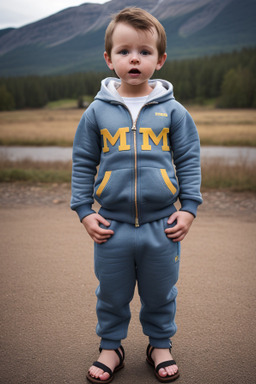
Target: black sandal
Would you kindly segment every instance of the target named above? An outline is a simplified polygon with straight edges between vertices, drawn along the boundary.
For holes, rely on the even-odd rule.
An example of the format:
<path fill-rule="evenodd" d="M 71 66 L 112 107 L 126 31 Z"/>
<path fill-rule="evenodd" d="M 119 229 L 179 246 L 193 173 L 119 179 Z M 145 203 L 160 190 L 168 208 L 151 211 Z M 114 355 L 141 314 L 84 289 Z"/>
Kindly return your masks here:
<path fill-rule="evenodd" d="M 154 367 L 154 371 L 157 378 L 160 382 L 165 383 L 171 382 L 175 380 L 180 376 L 179 371 L 178 371 L 173 375 L 168 375 L 165 377 L 160 376 L 159 373 L 158 373 L 161 368 L 166 368 L 167 366 L 176 365 L 176 362 L 173 360 L 166 361 L 159 364 L 158 364 L 156 368 L 153 360 L 151 356 L 153 351 L 155 348 L 153 347 L 149 344 L 147 348 L 146 354 L 147 356 L 146 360 L 150 365 Z M 170 353 L 171 351 L 171 346 L 170 348 Z"/>
<path fill-rule="evenodd" d="M 102 363 L 97 361 L 95 361 L 92 365 L 103 370 L 105 372 L 109 373 L 110 377 L 106 380 L 100 380 L 99 378 L 95 378 L 90 375 L 88 371 L 86 378 L 92 383 L 102 383 L 106 384 L 111 382 L 113 380 L 114 376 L 114 374 L 122 368 L 124 367 L 124 362 L 125 354 L 124 350 L 122 346 L 118 347 L 120 348 L 114 350 L 118 356 L 120 361 L 118 366 L 112 371 L 109 367 Z M 100 354 L 103 348 L 99 348 Z M 120 353 L 119 349 L 121 350 L 122 354 Z"/>

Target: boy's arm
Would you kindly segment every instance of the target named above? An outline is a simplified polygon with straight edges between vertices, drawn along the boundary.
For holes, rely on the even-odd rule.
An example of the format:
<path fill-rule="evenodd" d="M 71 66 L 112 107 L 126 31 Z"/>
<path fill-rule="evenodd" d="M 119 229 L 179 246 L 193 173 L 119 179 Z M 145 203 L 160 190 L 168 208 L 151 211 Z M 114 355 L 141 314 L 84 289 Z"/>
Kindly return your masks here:
<path fill-rule="evenodd" d="M 183 240 L 187 234 L 193 222 L 195 217 L 194 218 L 193 214 L 185 211 L 178 211 L 176 212 L 170 216 L 167 222 L 169 225 L 176 221 L 177 222 L 175 226 L 171 228 L 166 229 L 165 232 L 168 238 L 172 239 L 174 242 L 178 242 Z"/>
<path fill-rule="evenodd" d="M 95 242 L 99 244 L 106 242 L 114 233 L 112 230 L 108 230 L 104 229 L 99 226 L 100 223 L 107 227 L 111 224 L 104 218 L 100 215 L 96 213 L 94 213 L 87 216 L 82 219 L 82 223 L 84 226 L 88 233 Z"/>
<path fill-rule="evenodd" d="M 200 151 L 200 143 L 198 133 L 194 121 L 188 112 L 177 102 L 177 111 L 173 115 L 174 124 L 172 125 L 170 133 L 171 145 L 173 153 L 173 158 L 176 169 L 176 174 L 179 184 L 179 198 L 181 205 L 181 209 L 169 217 L 168 224 L 171 224 L 176 221 L 177 222 L 175 226 L 166 230 L 166 235 L 174 240 L 172 241 L 180 241 L 184 239 L 197 213 L 197 206 L 202 203 L 202 197 L 200 192 L 201 180 Z"/>
<path fill-rule="evenodd" d="M 97 125 L 92 123 L 87 115 L 91 110 L 87 111 L 82 117 L 78 126 L 73 145 L 72 183 L 71 209 L 76 211 L 81 221 L 88 233 L 95 242 L 100 244 L 107 241 L 114 233 L 112 230 L 105 229 L 100 227 L 100 223 L 108 227 L 109 223 L 102 216 L 98 214 L 91 208 L 94 201 L 93 195 L 94 187 L 94 181 L 97 170 L 97 166 L 100 162 L 101 146 L 100 137 L 98 131 Z"/>
<path fill-rule="evenodd" d="M 84 217 L 96 212 L 91 208 L 94 201 L 93 195 L 94 187 L 94 181 L 100 159 L 101 148 L 100 141 L 100 137 L 97 126 L 90 121 L 87 115 L 87 110 L 83 115 L 78 126 L 74 140 L 72 160 L 73 160 L 72 167 L 72 179 L 71 184 L 72 190 L 71 203 L 70 205 L 72 210 L 76 211 L 81 222 Z"/>
<path fill-rule="evenodd" d="M 91 123 L 85 112 L 80 121 L 75 135 L 73 147 L 72 164 L 72 178 L 71 183 L 72 193 L 70 207 L 78 214 L 80 221 L 86 216 L 92 213 L 95 213 L 92 208 L 93 200 L 94 202 L 93 196 L 94 180 L 97 170 L 97 166 L 100 160 L 100 139 L 96 125 Z"/>

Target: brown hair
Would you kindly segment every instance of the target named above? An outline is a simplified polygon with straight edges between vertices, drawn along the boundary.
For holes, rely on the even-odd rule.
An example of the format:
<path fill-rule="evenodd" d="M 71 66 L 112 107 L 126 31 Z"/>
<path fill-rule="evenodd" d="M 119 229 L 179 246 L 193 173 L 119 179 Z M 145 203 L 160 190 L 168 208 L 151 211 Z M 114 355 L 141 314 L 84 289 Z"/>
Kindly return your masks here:
<path fill-rule="evenodd" d="M 140 8 L 134 7 L 126 8 L 119 12 L 118 14 L 114 15 L 106 30 L 105 37 L 105 49 L 109 57 L 111 57 L 112 43 L 112 36 L 115 29 L 117 23 L 124 23 L 128 24 L 134 28 L 138 30 L 143 30 L 150 31 L 154 28 L 156 29 L 158 37 L 157 42 L 158 56 L 162 57 L 166 50 L 166 34 L 164 28 L 160 22 L 156 18 L 146 11 Z"/>

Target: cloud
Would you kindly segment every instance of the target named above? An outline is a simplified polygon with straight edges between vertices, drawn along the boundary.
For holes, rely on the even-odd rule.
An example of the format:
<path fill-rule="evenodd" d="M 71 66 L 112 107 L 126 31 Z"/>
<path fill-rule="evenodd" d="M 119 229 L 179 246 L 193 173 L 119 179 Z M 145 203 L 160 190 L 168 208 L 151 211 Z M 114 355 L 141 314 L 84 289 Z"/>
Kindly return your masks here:
<path fill-rule="evenodd" d="M 70 7 L 79 5 L 87 2 L 102 3 L 106 2 L 107 0 L 52 0 L 45 0 L 38 2 L 34 0 L 7 0 L 5 3 L 1 1 L 0 8 L 0 29 L 11 27 L 20 27 L 27 24 L 34 22 L 51 15 L 64 9 Z"/>

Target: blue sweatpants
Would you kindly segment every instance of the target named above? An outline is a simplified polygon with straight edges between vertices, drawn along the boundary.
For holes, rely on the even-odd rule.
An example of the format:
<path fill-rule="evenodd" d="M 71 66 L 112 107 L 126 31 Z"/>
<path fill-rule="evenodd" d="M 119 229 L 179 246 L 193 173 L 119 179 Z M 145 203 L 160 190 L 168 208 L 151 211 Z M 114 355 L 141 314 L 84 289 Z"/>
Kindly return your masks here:
<path fill-rule="evenodd" d="M 170 348 L 170 339 L 175 333 L 177 328 L 175 322 L 177 288 L 175 286 L 178 279 L 180 255 L 180 244 L 174 242 L 167 237 L 164 231 L 168 226 L 167 222 L 168 217 L 154 222 L 144 224 L 139 227 L 133 225 L 112 220 L 109 228 L 113 230 L 114 234 L 106 243 L 100 244 L 95 243 L 95 273 L 99 281 L 99 285 L 96 290 L 97 300 L 97 309 L 98 322 L 96 330 L 97 334 L 101 339 L 101 348 L 106 349 L 115 349 L 119 347 L 122 339 L 126 338 L 131 314 L 129 305 L 133 297 L 137 280 L 139 294 L 141 301 L 140 319 L 144 334 L 148 336 L 150 344 L 157 348 Z"/>

